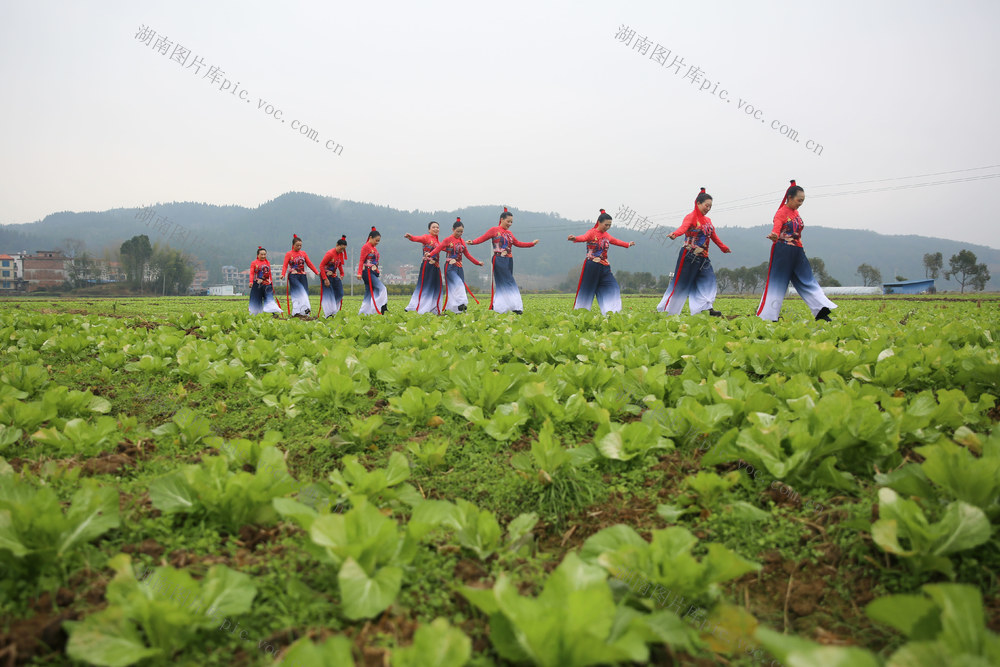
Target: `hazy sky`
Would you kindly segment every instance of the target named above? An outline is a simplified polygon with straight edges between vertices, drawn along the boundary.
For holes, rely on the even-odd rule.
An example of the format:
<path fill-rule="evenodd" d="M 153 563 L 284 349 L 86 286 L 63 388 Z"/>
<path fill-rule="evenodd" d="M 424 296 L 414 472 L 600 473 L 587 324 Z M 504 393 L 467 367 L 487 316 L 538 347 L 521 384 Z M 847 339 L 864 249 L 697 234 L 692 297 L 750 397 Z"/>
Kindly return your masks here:
<path fill-rule="evenodd" d="M 100 210 L 178 200 L 256 206 L 290 190 L 411 209 L 434 211 L 479 204 L 500 204 L 591 220 L 602 207 L 614 215 L 623 205 L 658 222 L 678 224 L 701 185 L 715 197 L 712 217 L 717 226 L 767 224 L 790 177 L 807 189 L 802 215 L 808 224 L 940 236 L 1000 247 L 1000 130 L 997 123 L 1000 2 L 877 2 L 457 2 L 92 2 L 4 0 L 0 6 L 0 84 L 4 99 L 0 132 L 0 223 L 32 222 L 52 212 Z M 294 120 L 316 131 L 316 142 L 292 129 Z M 135 37 L 143 25 L 156 33 L 148 45 Z M 623 24 L 636 33 L 629 43 L 615 37 Z M 215 84 L 206 75 L 213 66 L 223 71 Z M 154 47 L 161 36 L 169 41 L 165 55 Z"/>

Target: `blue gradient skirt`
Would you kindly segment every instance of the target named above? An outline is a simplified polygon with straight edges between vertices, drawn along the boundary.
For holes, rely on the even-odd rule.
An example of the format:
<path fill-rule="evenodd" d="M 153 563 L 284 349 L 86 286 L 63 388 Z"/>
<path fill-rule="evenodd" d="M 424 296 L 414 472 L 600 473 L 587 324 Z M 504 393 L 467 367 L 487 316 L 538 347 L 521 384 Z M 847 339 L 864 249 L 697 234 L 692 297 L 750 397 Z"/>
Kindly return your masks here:
<path fill-rule="evenodd" d="M 287 283 L 286 294 L 289 300 L 289 316 L 299 315 L 308 316 L 311 311 L 308 292 L 308 277 L 304 274 L 300 274 L 292 273 L 287 275 Z"/>
<path fill-rule="evenodd" d="M 682 248 L 679 253 L 673 279 L 657 307 L 658 311 L 673 315 L 680 314 L 685 302 L 689 301 L 691 315 L 712 309 L 717 293 L 717 281 L 710 261 L 706 254 L 697 255 L 687 248 Z"/>
<path fill-rule="evenodd" d="M 574 309 L 583 309 L 590 310 L 595 296 L 602 314 L 605 315 L 609 312 L 621 312 L 622 306 L 619 286 L 608 265 L 598 262 L 586 260 L 582 269 L 574 305 Z"/>
<path fill-rule="evenodd" d="M 272 285 L 261 285 L 255 282 L 251 287 L 249 299 L 249 313 L 253 315 L 264 313 L 281 313 L 282 309 L 274 294 Z"/>
<path fill-rule="evenodd" d="M 500 313 L 512 311 L 523 311 L 522 299 L 517 285 L 513 276 L 513 262 L 512 257 L 505 257 L 494 254 L 493 259 L 493 282 L 490 309 Z"/>
<path fill-rule="evenodd" d="M 832 310 L 838 307 L 829 300 L 814 277 L 803 248 L 775 241 L 772 246 L 767 279 L 762 297 L 756 313 L 763 320 L 774 321 L 778 319 L 789 282 L 808 305 L 814 318 L 824 306 Z"/>
<path fill-rule="evenodd" d="M 330 317 L 339 312 L 342 306 L 343 296 L 344 293 L 342 280 L 337 276 L 328 273 L 327 277 L 330 283 L 330 287 L 326 287 L 321 280 L 320 284 L 321 296 L 321 310 L 324 317 Z"/>
<path fill-rule="evenodd" d="M 442 291 L 440 270 L 438 266 L 425 260 L 422 264 L 418 281 L 410 301 L 405 310 L 421 313 L 431 313 L 440 314 L 440 299 Z"/>
<path fill-rule="evenodd" d="M 362 278 L 365 288 L 365 294 L 359 309 L 359 314 L 373 315 L 382 313 L 382 308 L 386 306 L 387 302 L 387 291 L 384 285 L 379 278 L 379 273 L 365 267 L 362 273 Z"/>
<path fill-rule="evenodd" d="M 460 313 L 466 310 L 468 303 L 468 299 L 464 274 L 464 268 L 446 264 L 444 269 L 446 286 L 445 307 L 443 309 L 455 313 Z"/>

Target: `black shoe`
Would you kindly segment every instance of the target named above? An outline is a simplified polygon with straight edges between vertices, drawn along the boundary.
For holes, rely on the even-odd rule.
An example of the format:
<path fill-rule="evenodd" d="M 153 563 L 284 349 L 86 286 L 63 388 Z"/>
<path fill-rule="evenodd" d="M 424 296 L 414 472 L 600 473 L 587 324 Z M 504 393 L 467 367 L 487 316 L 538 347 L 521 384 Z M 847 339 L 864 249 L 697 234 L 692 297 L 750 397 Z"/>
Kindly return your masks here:
<path fill-rule="evenodd" d="M 512 312 L 516 313 L 514 314 L 522 315 L 523 313 L 523 311 L 521 310 L 513 310 Z"/>
<path fill-rule="evenodd" d="M 715 317 L 722 317 L 722 313 L 721 312 L 714 309 L 710 309 L 709 311 L 709 315 Z"/>
<path fill-rule="evenodd" d="M 818 313 L 815 318 L 815 320 L 824 320 L 828 322 L 833 322 L 829 316 L 831 310 L 827 307 L 823 307 Z"/>
<path fill-rule="evenodd" d="M 457 307 L 458 311 L 463 312 L 467 310 L 467 306 L 466 304 L 462 304 Z"/>
<path fill-rule="evenodd" d="M 380 314 L 385 314 L 387 311 L 387 304 L 385 305 L 383 305 L 380 312 L 382 313 Z"/>

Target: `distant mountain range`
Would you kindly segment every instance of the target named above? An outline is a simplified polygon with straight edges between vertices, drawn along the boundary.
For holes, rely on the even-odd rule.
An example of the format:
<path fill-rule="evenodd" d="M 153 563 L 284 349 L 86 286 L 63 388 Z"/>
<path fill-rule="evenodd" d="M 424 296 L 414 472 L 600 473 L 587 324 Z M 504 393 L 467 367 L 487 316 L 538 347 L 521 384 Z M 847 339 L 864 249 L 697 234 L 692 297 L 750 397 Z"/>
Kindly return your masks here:
<path fill-rule="evenodd" d="M 317 265 L 323 253 L 346 233 L 354 258 L 373 224 L 383 235 L 380 251 L 384 271 L 395 272 L 401 264 L 419 264 L 420 247 L 402 237 L 404 233 L 423 234 L 430 219 L 441 223 L 441 238 L 449 234 L 456 215 L 466 224 L 466 238 L 475 238 L 497 222 L 502 205 L 476 206 L 450 211 L 403 211 L 383 206 L 291 191 L 256 208 L 191 203 L 159 203 L 143 209 L 115 209 L 103 212 L 59 212 L 33 223 L 0 226 L 0 253 L 62 248 L 67 238 L 82 239 L 91 254 L 101 255 L 105 247 L 116 247 L 132 236 L 146 233 L 152 243 L 160 242 L 183 248 L 206 264 L 211 282 L 220 280 L 223 264 L 247 269 L 259 244 L 268 248 L 271 262 L 280 262 L 295 232 L 305 240 L 304 248 Z M 924 277 L 923 254 L 941 251 L 946 269 L 949 257 L 963 249 L 972 250 L 989 267 L 992 278 L 986 289 L 1000 290 L 1000 250 L 980 245 L 914 235 L 892 235 L 806 225 L 804 239 L 807 255 L 824 259 L 828 273 L 845 285 L 861 284 L 855 269 L 864 262 L 880 269 L 884 281 L 893 281 L 897 274 L 912 280 Z M 522 241 L 541 239 L 537 247 L 515 250 L 515 273 L 521 285 L 528 288 L 554 287 L 579 268 L 585 249 L 566 240 L 567 234 L 581 234 L 593 225 L 593 221 L 573 221 L 551 214 L 511 209 L 514 214 L 513 233 Z M 613 226 L 610 233 L 624 240 L 638 242 L 632 249 L 612 248 L 611 265 L 619 270 L 648 271 L 655 275 L 672 272 L 681 241 L 662 243 L 634 230 Z M 715 248 L 710 253 L 715 268 L 758 265 L 769 257 L 768 225 L 750 228 L 718 227 L 719 235 L 734 252 L 724 255 Z M 482 261 L 488 258 L 488 245 L 470 246 L 471 253 Z M 958 289 L 957 283 L 938 277 L 939 290 Z M 469 265 L 465 272 L 485 271 Z M 182 239 L 178 225 L 188 232 Z"/>

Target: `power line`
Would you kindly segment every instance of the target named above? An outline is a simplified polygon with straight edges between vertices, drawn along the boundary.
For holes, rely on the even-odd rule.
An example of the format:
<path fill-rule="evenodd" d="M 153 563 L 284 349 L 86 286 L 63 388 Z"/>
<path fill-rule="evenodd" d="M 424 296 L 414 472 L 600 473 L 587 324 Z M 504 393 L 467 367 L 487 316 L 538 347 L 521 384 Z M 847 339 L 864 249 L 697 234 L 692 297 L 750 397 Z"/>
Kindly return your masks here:
<path fill-rule="evenodd" d="M 893 191 L 990 179 L 1000 177 L 1000 174 L 990 174 L 954 179 L 950 179 L 914 184 L 904 184 L 888 187 L 832 193 L 811 194 L 811 198 L 816 198 Z M 817 185 L 811 186 L 810 189 L 895 181 L 916 178 L 924 178 L 936 175 L 942 175 L 960 173 L 1000 167 L 1000 164 L 987 166 L 927 174 L 836 184 Z M 774 192 L 732 200 L 729 203 L 733 203 L 767 197 L 767 201 L 748 203 L 737 206 L 725 205 L 713 210 L 717 212 L 727 212 L 771 204 L 774 196 Z M 686 214 L 689 210 L 685 208 L 670 212 L 655 214 L 649 217 L 653 219 L 663 217 L 674 217 Z"/>
<path fill-rule="evenodd" d="M 921 183 L 901 184 L 887 187 L 812 194 L 810 198 L 833 197 L 912 189 L 1000 178 L 1000 173 L 995 173 Z M 937 172 L 926 174 L 823 185 L 811 185 L 809 189 L 880 183 L 985 170 L 1000 167 L 999 164 L 979 167 Z M 724 205 L 713 209 L 713 213 L 730 212 L 774 204 L 776 194 L 772 192 L 730 200 Z M 655 226 L 664 226 L 665 222 L 655 220 L 659 218 L 674 218 L 685 215 L 690 212 L 692 208 L 685 208 L 651 215 L 645 218 Z M 578 224 L 565 224 L 546 227 L 550 231 L 568 231 L 580 228 Z M 766 198 L 764 201 L 752 202 L 752 200 Z M 737 202 L 747 202 L 736 206 Z M 623 225 L 618 225 L 622 228 L 629 229 Z M 780 193 L 776 196 L 780 199 Z"/>
<path fill-rule="evenodd" d="M 933 176 L 943 175 L 996 168 L 1000 165 L 990 165 L 988 166 L 980 167 L 956 170 L 920 175 L 871 180 L 866 181 L 842 183 L 840 184 L 812 186 L 810 187 L 836 187 L 848 185 L 853 185 L 882 182 L 886 182 L 896 180 L 904 180 L 912 178 L 923 178 Z"/>

